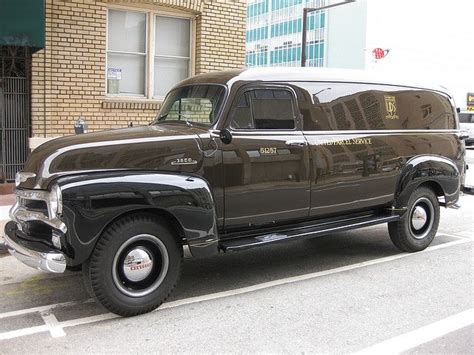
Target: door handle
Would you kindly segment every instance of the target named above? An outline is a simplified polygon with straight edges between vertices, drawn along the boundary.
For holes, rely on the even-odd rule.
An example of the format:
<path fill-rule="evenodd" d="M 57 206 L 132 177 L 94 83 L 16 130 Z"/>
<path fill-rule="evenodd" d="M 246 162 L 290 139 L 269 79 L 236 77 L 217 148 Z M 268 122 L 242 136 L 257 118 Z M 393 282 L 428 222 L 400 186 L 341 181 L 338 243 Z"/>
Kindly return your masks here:
<path fill-rule="evenodd" d="M 287 145 L 292 146 L 296 146 L 303 147 L 307 145 L 308 144 L 307 141 L 303 140 L 289 140 L 285 142 L 286 144 Z"/>

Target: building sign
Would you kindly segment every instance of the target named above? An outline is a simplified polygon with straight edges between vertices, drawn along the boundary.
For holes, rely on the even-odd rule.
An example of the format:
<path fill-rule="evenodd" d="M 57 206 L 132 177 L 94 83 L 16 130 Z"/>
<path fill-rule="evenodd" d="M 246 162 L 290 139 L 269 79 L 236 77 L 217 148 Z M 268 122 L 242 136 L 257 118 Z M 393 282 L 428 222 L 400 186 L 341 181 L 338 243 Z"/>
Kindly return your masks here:
<path fill-rule="evenodd" d="M 120 92 L 120 81 L 122 78 L 122 69 L 120 68 L 107 68 L 107 93 L 110 94 L 119 94 Z"/>
<path fill-rule="evenodd" d="M 107 79 L 111 80 L 109 79 L 121 80 L 122 74 L 122 70 L 119 68 L 108 68 L 107 75 Z"/>
<path fill-rule="evenodd" d="M 378 60 L 382 59 L 386 57 L 390 51 L 389 49 L 375 48 L 372 51 L 372 53 L 374 60 Z"/>
<path fill-rule="evenodd" d="M 467 100 L 466 107 L 467 105 L 467 110 L 472 111 L 474 111 L 474 93 L 468 93 L 467 96 Z"/>

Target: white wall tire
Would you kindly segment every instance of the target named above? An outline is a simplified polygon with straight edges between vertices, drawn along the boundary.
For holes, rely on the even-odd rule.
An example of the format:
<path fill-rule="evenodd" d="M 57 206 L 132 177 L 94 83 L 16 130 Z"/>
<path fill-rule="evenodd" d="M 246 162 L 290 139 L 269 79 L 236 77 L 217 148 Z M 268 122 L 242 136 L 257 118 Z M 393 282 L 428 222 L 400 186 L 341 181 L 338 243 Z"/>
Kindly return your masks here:
<path fill-rule="evenodd" d="M 97 244 L 89 261 L 84 266 L 83 271 L 86 285 L 97 301 L 110 311 L 121 316 L 133 316 L 149 312 L 158 307 L 168 296 L 174 288 L 180 277 L 183 256 L 182 247 L 172 231 L 166 225 L 164 221 L 151 215 L 133 215 L 122 218 L 111 225 L 103 234 Z"/>
<path fill-rule="evenodd" d="M 437 197 L 433 191 L 426 187 L 420 187 L 414 191 L 409 200 L 407 206 L 407 210 L 399 221 L 388 223 L 389 234 L 392 241 L 396 247 L 403 251 L 410 252 L 414 252 L 423 250 L 429 246 L 434 238 L 438 228 L 440 216 L 440 209 Z"/>

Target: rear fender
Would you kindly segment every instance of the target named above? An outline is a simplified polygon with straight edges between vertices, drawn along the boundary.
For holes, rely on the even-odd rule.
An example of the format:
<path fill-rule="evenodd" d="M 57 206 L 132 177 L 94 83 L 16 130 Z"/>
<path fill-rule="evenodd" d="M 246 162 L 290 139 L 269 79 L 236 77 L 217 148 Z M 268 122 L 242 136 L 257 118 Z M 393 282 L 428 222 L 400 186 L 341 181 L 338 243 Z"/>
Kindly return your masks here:
<path fill-rule="evenodd" d="M 451 160 L 444 157 L 432 155 L 421 155 L 413 158 L 408 161 L 402 170 L 397 185 L 395 195 L 395 206 L 398 208 L 405 208 L 409 199 L 414 190 L 420 185 L 425 184 L 435 185 L 439 186 L 445 199 L 446 207 L 453 204 L 458 200 L 460 189 L 460 173 L 456 164 Z"/>

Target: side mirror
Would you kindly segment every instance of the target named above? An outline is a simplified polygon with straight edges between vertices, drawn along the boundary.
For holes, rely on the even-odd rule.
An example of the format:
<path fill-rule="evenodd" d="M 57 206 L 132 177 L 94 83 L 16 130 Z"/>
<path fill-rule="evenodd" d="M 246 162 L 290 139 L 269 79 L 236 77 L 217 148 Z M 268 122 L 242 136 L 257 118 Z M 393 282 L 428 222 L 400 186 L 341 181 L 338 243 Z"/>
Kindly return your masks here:
<path fill-rule="evenodd" d="M 219 133 L 219 137 L 224 144 L 230 144 L 232 140 L 232 135 L 230 131 L 226 128 L 223 128 Z"/>

